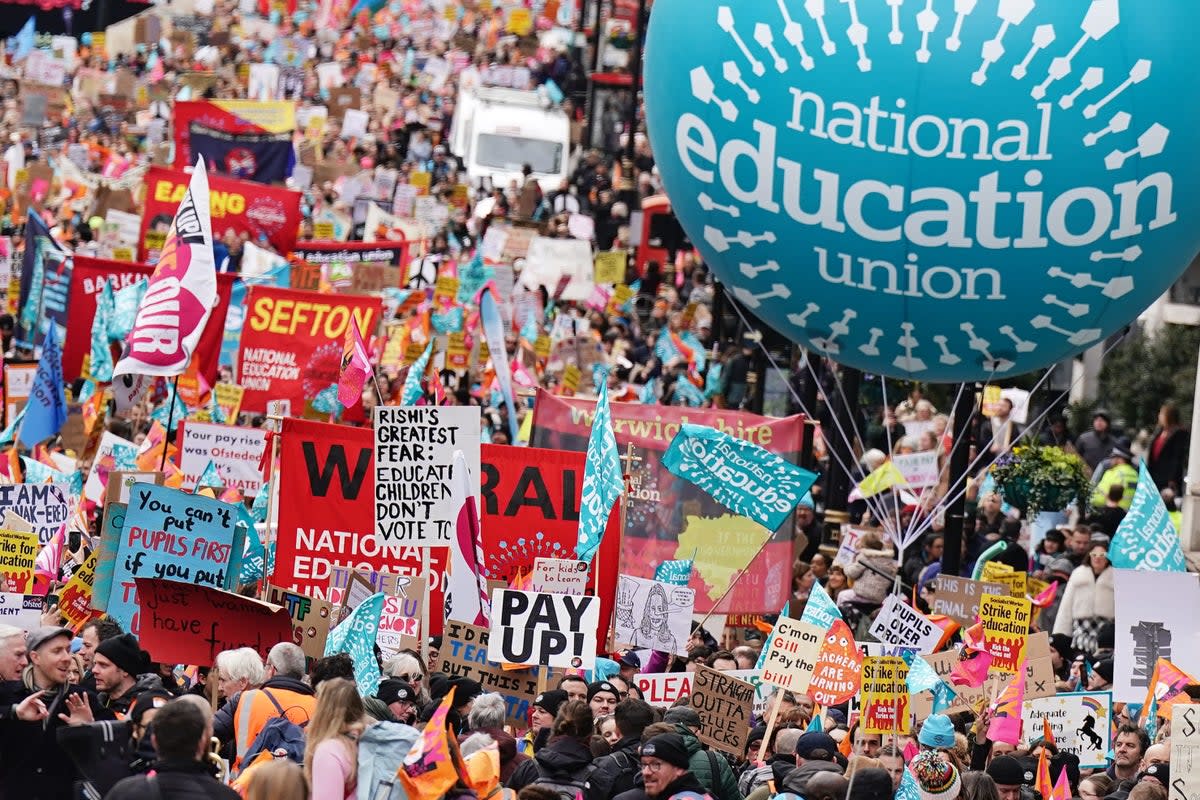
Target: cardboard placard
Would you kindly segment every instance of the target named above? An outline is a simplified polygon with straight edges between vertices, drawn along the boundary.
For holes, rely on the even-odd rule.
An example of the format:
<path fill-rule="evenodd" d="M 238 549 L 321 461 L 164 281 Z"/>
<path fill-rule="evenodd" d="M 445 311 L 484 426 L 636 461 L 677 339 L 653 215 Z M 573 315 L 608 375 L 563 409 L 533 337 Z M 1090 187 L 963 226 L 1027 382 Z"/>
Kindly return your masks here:
<path fill-rule="evenodd" d="M 1056 684 L 1049 647 L 1049 633 L 1039 632 L 1030 636 L 1027 641 L 1026 674 L 1026 700 L 1052 696 L 1056 694 Z M 982 687 L 954 686 L 957 695 L 950 705 L 949 713 L 967 709 L 984 697 L 992 699 L 1010 677 L 997 670 L 992 670 Z M 960 657 L 957 649 L 921 656 L 940 677 L 948 681 L 950 673 Z M 927 692 L 912 696 L 912 710 L 918 720 L 926 718 L 932 712 L 932 702 Z"/>
<path fill-rule="evenodd" d="M 292 640 L 292 622 L 286 610 L 282 607 L 212 588 L 166 580 L 136 578 L 140 622 L 140 644 L 155 659 L 168 663 L 177 662 L 211 667 L 219 652 L 249 646 L 265 658 L 270 648 L 279 642 Z"/>
<path fill-rule="evenodd" d="M 755 687 L 751 684 L 704 666 L 698 666 L 694 675 L 688 705 L 697 712 L 702 724 L 697 734 L 701 742 L 711 747 L 741 757 L 745 752 L 754 705 Z"/>
<path fill-rule="evenodd" d="M 593 669 L 596 655 L 596 633 L 599 621 L 599 599 L 594 596 L 575 596 L 528 592 L 510 589 L 498 589 L 493 592 L 488 658 L 498 663 L 547 666 L 580 669 Z"/>
<path fill-rule="evenodd" d="M 521 727 L 527 726 L 530 706 L 537 694 L 537 676 L 533 670 L 507 670 L 488 658 L 490 631 L 486 628 L 447 619 L 436 669 L 450 677 L 460 677 L 478 681 L 486 692 L 497 692 L 504 696 L 506 703 L 506 721 Z"/>
<path fill-rule="evenodd" d="M 1176 703 L 1171 706 L 1171 753 L 1170 758 L 1172 787 L 1168 800 L 1188 800 L 1200 796 L 1200 705 Z"/>
<path fill-rule="evenodd" d="M 348 109 L 361 109 L 362 103 L 362 91 L 356 87 L 331 88 L 329 98 L 329 118 L 341 120 Z"/>
<path fill-rule="evenodd" d="M 948 616 L 964 626 L 974 625 L 978 614 L 980 601 L 985 594 L 1007 594 L 1007 587 L 1002 584 L 986 583 L 956 576 L 938 575 L 933 584 L 935 593 L 931 603 L 932 613 Z"/>
<path fill-rule="evenodd" d="M 571 559 L 545 558 L 536 558 L 534 563 L 530 587 L 533 592 L 548 592 L 562 594 L 581 595 L 585 592 L 588 580 L 589 566 L 588 562 Z"/>
<path fill-rule="evenodd" d="M 292 624 L 292 634 L 291 641 L 301 647 L 308 658 L 319 659 L 323 656 L 333 614 L 333 604 L 328 601 L 314 598 L 298 592 L 292 592 L 273 586 L 267 586 L 267 598 L 269 602 L 281 606 L 287 610 Z"/>
<path fill-rule="evenodd" d="M 375 536 L 381 544 L 423 547 L 449 545 L 460 509 L 453 506 L 453 483 L 466 477 L 454 475 L 454 452 L 462 450 L 475 487 L 480 473 L 480 407 L 425 406 L 421 407 L 376 406 L 374 414 L 375 470 Z M 480 507 L 477 494 L 474 502 Z"/>

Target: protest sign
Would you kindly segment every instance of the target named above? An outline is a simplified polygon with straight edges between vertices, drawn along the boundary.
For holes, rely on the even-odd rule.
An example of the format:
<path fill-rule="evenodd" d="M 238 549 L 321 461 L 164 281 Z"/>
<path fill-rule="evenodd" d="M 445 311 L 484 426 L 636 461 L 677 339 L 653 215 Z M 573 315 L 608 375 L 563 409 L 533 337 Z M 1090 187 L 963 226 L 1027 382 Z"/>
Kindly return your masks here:
<path fill-rule="evenodd" d="M 46 544 L 68 520 L 73 512 L 75 492 L 69 483 L 37 483 L 0 485 L 0 512 L 10 512 L 29 522 L 37 536 L 40 544 Z"/>
<path fill-rule="evenodd" d="M 377 406 L 374 410 L 375 474 L 375 534 L 381 545 L 402 545 L 424 547 L 449 545 L 461 510 L 453 505 L 452 488 L 458 477 L 454 475 L 454 451 L 462 450 L 466 458 L 471 486 L 479 486 L 480 464 L 480 408 L 476 406 L 423 406 L 417 407 Z"/>
<path fill-rule="evenodd" d="M 981 599 L 979 613 L 984 635 L 984 649 L 993 656 L 992 668 L 1006 674 L 1015 674 L 1024 661 L 1032 614 L 1032 607 L 1029 599 L 989 594 Z"/>
<path fill-rule="evenodd" d="M 1171 705 L 1170 717 L 1171 723 L 1170 758 L 1172 785 L 1169 795 L 1169 800 L 1189 800 L 1200 796 L 1200 704 L 1179 704 Z"/>
<path fill-rule="evenodd" d="M 335 565 L 331 569 L 327 598 L 336 606 L 342 604 L 344 595 L 352 580 L 352 576 L 356 574 L 373 588 L 374 592 L 379 592 L 389 596 L 424 596 L 424 579 L 419 576 L 394 574 L 389 572 L 363 568 L 353 568 Z"/>
<path fill-rule="evenodd" d="M 788 691 L 806 694 L 815 669 L 824 637 L 824 631 L 816 625 L 782 616 L 778 620 L 766 646 L 767 650 L 762 666 L 762 680 Z"/>
<path fill-rule="evenodd" d="M 354 666 L 354 681 L 363 691 L 374 693 L 381 679 L 380 667 L 374 652 L 380 617 L 385 595 L 377 593 L 358 605 L 348 618 L 331 630 L 326 642 L 325 656 L 343 653 L 349 654 Z"/>
<path fill-rule="evenodd" d="M 45 598 L 39 595 L 27 594 L 12 592 L 1 592 L 0 597 L 0 622 L 18 627 L 25 631 L 33 631 L 42 625 L 41 619 L 45 606 Z"/>
<path fill-rule="evenodd" d="M 1054 696 L 1056 692 L 1056 685 L 1049 645 L 1049 633 L 1039 632 L 1028 637 L 1025 669 L 1026 677 L 1026 700 Z M 984 684 L 980 687 L 960 686 L 953 687 L 957 695 L 951 703 L 950 712 L 968 709 L 984 698 L 991 700 L 1009 680 L 1009 676 L 996 669 L 991 669 Z M 959 660 L 959 652 L 955 649 L 922 656 L 939 677 L 948 681 L 952 670 Z M 911 697 L 911 708 L 918 719 L 924 719 L 932 710 L 931 700 L 927 692 Z"/>
<path fill-rule="evenodd" d="M 575 596 L 528 592 L 509 589 L 496 589 L 493 593 L 488 659 L 500 663 L 586 669 L 593 669 L 597 650 L 596 639 L 600 604 L 594 596 Z"/>
<path fill-rule="evenodd" d="M 1024 701 L 1022 711 L 1022 746 L 1028 747 L 1043 734 L 1044 720 L 1049 721 L 1051 733 L 1059 752 L 1072 754 L 1079 758 L 1079 767 L 1083 769 L 1095 768 L 1104 769 L 1109 765 L 1106 756 L 1110 747 L 1110 732 L 1113 728 L 1112 692 L 1075 692 Z"/>
<path fill-rule="evenodd" d="M 226 489 L 238 489 L 246 496 L 256 496 L 264 478 L 259 468 L 267 440 L 266 432 L 260 428 L 248 428 L 229 425 L 186 421 L 183 426 L 180 466 L 184 474 L 182 488 L 191 490 L 211 462 Z"/>
<path fill-rule="evenodd" d="M 861 713 L 860 722 L 861 730 L 867 734 L 892 734 L 905 735 L 909 733 L 908 693 L 906 681 L 908 666 L 899 656 L 869 657 L 864 658 L 862 674 Z"/>
<path fill-rule="evenodd" d="M 594 268 L 594 281 L 598 284 L 622 284 L 625 280 L 627 257 L 626 251 L 603 251 L 595 253 Z"/>
<path fill-rule="evenodd" d="M 219 589 L 228 588 L 236 573 L 231 564 L 237 532 L 237 513 L 231 506 L 213 499 L 159 486 L 136 484 L 131 491 L 130 502 L 125 514 L 106 611 L 128 631 L 138 635 L 140 630 L 135 578 L 149 577 L 190 583 Z"/>
<path fill-rule="evenodd" d="M 545 286 L 552 296 L 562 280 L 568 279 L 561 293 L 561 300 L 573 302 L 583 302 L 591 295 L 593 284 L 594 264 L 590 242 L 576 239 L 555 239 L 535 235 L 528 243 L 525 266 L 521 272 L 520 280 L 527 289 L 535 290 L 540 286 Z"/>
<path fill-rule="evenodd" d="M 101 436 L 97 451 L 93 459 L 93 464 L 84 486 L 84 499 L 100 505 L 105 495 L 105 489 L 110 473 L 114 470 L 136 470 L 137 446 L 132 442 L 105 430 Z"/>
<path fill-rule="evenodd" d="M 36 560 L 39 550 L 39 542 L 36 533 L 0 529 L 0 591 L 28 593 L 32 592 Z"/>
<path fill-rule="evenodd" d="M 617 644 L 642 649 L 650 649 L 673 654 L 686 654 L 695 599 L 695 590 L 649 579 L 621 574 L 618 579 L 614 633 Z"/>
<path fill-rule="evenodd" d="M 289 253 L 295 245 L 301 220 L 300 202 L 302 196 L 300 192 L 212 174 L 209 178 L 212 233 L 215 240 L 223 240 L 229 231 L 237 235 L 248 234 L 250 242 L 257 242 L 262 234 L 277 252 Z M 146 188 L 138 253 L 138 260 L 146 263 L 155 247 L 152 234 L 165 231 L 173 218 L 190 180 L 190 174 L 153 164 L 146 173 L 144 180 Z M 174 128 L 177 132 L 182 124 L 176 115 Z"/>
<path fill-rule="evenodd" d="M 350 578 L 343 590 L 340 604 L 337 609 L 330 627 L 335 628 L 349 617 L 356 608 L 375 594 L 380 594 L 369 581 L 356 571 L 351 573 Z"/>
<path fill-rule="evenodd" d="M 60 612 L 67 622 L 67 626 L 77 631 L 89 619 L 93 616 L 92 597 L 97 563 L 99 554 L 94 550 L 72 575 L 60 593 L 58 603 Z"/>
<path fill-rule="evenodd" d="M 414 577 L 407 585 L 400 589 L 400 595 L 388 595 L 385 599 L 377 634 L 376 641 L 385 659 L 404 649 L 420 651 L 420 632 L 421 610 L 424 599 L 424 579 Z"/>
<path fill-rule="evenodd" d="M 1002 584 L 1006 587 L 1006 594 L 1012 597 L 1019 598 L 1026 597 L 1028 573 L 1015 571 L 1011 566 L 999 562 L 989 561 L 984 566 L 981 578 L 984 582 Z"/>
<path fill-rule="evenodd" d="M 172 661 L 210 667 L 220 652 L 249 646 L 265 658 L 271 647 L 280 642 L 292 640 L 292 623 L 287 611 L 282 607 L 209 587 L 169 580 L 138 577 L 136 581 L 140 626 L 139 640 L 142 648 L 148 651 L 153 659 L 168 663 Z"/>
<path fill-rule="evenodd" d="M 939 454 L 937 450 L 932 450 L 912 453 L 893 455 L 891 460 L 903 476 L 909 487 L 916 489 L 927 488 L 937 485 L 940 479 L 939 462 Z"/>
<path fill-rule="evenodd" d="M 374 331 L 381 313 L 381 304 L 378 299 L 361 296 L 333 295 L 256 285 L 248 288 L 245 318 L 238 357 L 237 383 L 244 388 L 242 411 L 263 413 L 269 400 L 288 399 L 297 410 L 339 383 L 345 335 L 352 321 L 367 335 Z"/>
<path fill-rule="evenodd" d="M 1002 595 L 1008 594 L 1007 588 L 1004 584 L 987 583 L 944 574 L 938 576 L 933 583 L 934 596 L 931 602 L 932 613 L 950 617 L 963 626 L 969 626 L 974 624 L 978 615 L 980 601 L 985 594 Z"/>
<path fill-rule="evenodd" d="M 663 708 L 671 708 L 677 700 L 690 694 L 694 673 L 680 672 L 678 673 L 638 673 L 635 679 L 645 701 L 652 706 Z"/>
<path fill-rule="evenodd" d="M 5 363 L 4 368 L 5 408 L 5 419 L 10 425 L 27 401 L 35 379 L 37 370 L 37 364 L 21 364 Z"/>
<path fill-rule="evenodd" d="M 1176 666 L 1192 675 L 1200 674 L 1200 638 L 1195 635 L 1195 609 L 1200 607 L 1200 581 L 1195 573 L 1115 569 L 1115 628 L 1113 686 L 1114 701 L 1136 703 L 1144 701 L 1158 657 L 1166 657 Z"/>
<path fill-rule="evenodd" d="M 898 595 L 888 595 L 869 632 L 877 640 L 916 650 L 919 654 L 929 653 L 936 649 L 943 635 L 943 631 L 926 617 L 908 605 Z"/>
<path fill-rule="evenodd" d="M 446 622 L 442 645 L 438 652 L 436 670 L 452 678 L 462 678 L 478 681 L 486 692 L 497 692 L 506 699 L 506 722 L 519 726 L 528 726 L 528 715 L 531 704 L 537 694 L 537 674 L 531 669 L 503 669 L 500 664 L 491 661 L 488 656 L 490 633 L 487 628 L 450 620 Z"/>
<path fill-rule="evenodd" d="M 792 541 L 786 525 L 763 546 L 767 531 L 753 520 L 736 515 L 702 489 L 674 475 L 662 465 L 663 454 L 685 421 L 711 427 L 763 447 L 791 463 L 797 463 L 802 445 L 804 422 L 800 416 L 777 419 L 735 411 L 614 402 L 609 405 L 619 452 L 630 455 L 628 507 L 619 555 L 620 573 L 653 578 L 655 566 L 663 561 L 689 558 L 697 550 L 690 586 L 697 590 L 695 613 L 703 614 L 713 609 L 718 600 L 725 597 L 716 613 L 734 610 L 744 613 L 776 614 L 787 601 Z M 532 446 L 586 452 L 594 417 L 595 401 L 560 397 L 540 389 L 535 400 Z M 735 577 L 750 562 L 749 571 L 726 593 Z M 678 510 L 669 516 L 659 513 L 663 502 Z M 762 547 L 761 556 L 751 558 Z"/>
<path fill-rule="evenodd" d="M 697 712 L 702 723 L 697 735 L 701 742 L 711 747 L 740 757 L 744 755 L 753 711 L 755 687 L 749 683 L 701 665 L 694 674 L 688 705 Z"/>
<path fill-rule="evenodd" d="M 752 519 L 771 531 L 777 530 L 818 478 L 814 473 L 793 465 L 762 447 L 710 427 L 683 423 L 663 456 L 662 463 L 673 474 L 694 484 L 735 513 Z"/>
<path fill-rule="evenodd" d="M 875 530 L 880 536 L 881 542 L 885 539 L 881 530 L 843 524 L 840 528 L 839 547 L 833 561 L 834 565 L 845 567 L 853 563 L 861 547 L 860 543 L 864 535 L 869 531 Z"/>
<path fill-rule="evenodd" d="M 421 575 L 423 557 L 419 548 L 396 545 L 381 547 L 374 535 L 373 507 L 370 501 L 374 494 L 372 434 L 371 430 L 288 418 L 283 420 L 280 442 L 280 496 L 288 499 L 279 505 L 276 562 L 271 584 L 319 598 L 330 599 L 330 586 L 335 566 L 402 576 Z M 446 549 L 437 547 L 430 552 L 431 575 L 429 589 L 431 608 L 440 608 L 443 601 L 442 576 L 446 559 Z M 428 635 L 440 634 L 441 614 L 433 614 Z"/>
<path fill-rule="evenodd" d="M 536 592 L 547 592 L 563 594 L 581 595 L 585 593 L 589 575 L 589 566 L 587 562 L 570 559 L 538 558 L 534 563 L 531 579 L 530 590 Z"/>
<path fill-rule="evenodd" d="M 309 597 L 303 594 L 289 591 L 273 586 L 267 586 L 267 600 L 286 609 L 290 617 L 292 628 L 291 641 L 301 647 L 308 658 L 318 659 L 323 656 L 333 614 L 333 604 L 327 601 Z"/>
<path fill-rule="evenodd" d="M 861 675 L 863 655 L 856 643 L 846 622 L 837 618 L 826 633 L 809 688 L 808 694 L 821 706 L 826 707 L 845 702 L 857 694 L 861 686 Z"/>

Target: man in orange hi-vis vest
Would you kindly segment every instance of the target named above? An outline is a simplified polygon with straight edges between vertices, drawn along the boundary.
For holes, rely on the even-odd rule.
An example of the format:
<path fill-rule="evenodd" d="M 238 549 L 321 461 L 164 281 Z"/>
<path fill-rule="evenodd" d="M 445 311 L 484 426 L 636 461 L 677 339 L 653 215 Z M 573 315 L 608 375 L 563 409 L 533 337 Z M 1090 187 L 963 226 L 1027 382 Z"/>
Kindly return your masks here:
<path fill-rule="evenodd" d="M 314 691 L 302 681 L 305 674 L 305 657 L 302 649 L 291 642 L 281 642 L 270 648 L 266 663 L 266 679 L 261 687 L 244 691 L 233 696 L 214 716 L 214 734 L 223 744 L 234 740 L 236 756 L 233 767 L 239 770 L 243 757 L 269 720 L 283 715 L 298 725 L 304 726 L 310 719 L 316 703 Z"/>

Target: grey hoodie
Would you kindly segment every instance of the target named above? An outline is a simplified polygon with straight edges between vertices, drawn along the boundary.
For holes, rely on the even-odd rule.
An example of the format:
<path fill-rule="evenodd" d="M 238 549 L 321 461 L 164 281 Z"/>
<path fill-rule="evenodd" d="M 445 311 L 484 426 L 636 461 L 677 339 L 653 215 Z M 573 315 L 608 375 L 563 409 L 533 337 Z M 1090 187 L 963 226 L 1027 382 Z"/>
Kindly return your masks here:
<path fill-rule="evenodd" d="M 810 760 L 790 772 L 783 782 L 783 790 L 806 796 L 807 785 L 812 776 L 821 772 L 834 772 L 839 775 L 844 774 L 844 770 L 839 764 L 828 761 Z"/>

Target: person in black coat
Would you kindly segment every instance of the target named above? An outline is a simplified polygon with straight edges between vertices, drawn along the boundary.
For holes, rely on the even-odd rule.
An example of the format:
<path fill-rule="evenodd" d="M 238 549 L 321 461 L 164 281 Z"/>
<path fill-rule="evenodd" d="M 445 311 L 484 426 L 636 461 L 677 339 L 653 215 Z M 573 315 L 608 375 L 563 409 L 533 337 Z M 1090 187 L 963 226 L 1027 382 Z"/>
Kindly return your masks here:
<path fill-rule="evenodd" d="M 1182 491 L 1184 473 L 1186 466 L 1190 441 L 1188 432 L 1180 427 L 1180 415 L 1177 407 L 1167 402 L 1159 411 L 1158 426 L 1152 434 L 1146 456 L 1147 468 L 1158 489 L 1172 488 L 1178 496 Z"/>
<path fill-rule="evenodd" d="M 637 787 L 641 774 L 639 755 L 640 742 L 644 729 L 654 721 L 654 715 L 650 705 L 636 698 L 628 698 L 619 702 L 615 708 L 614 719 L 621 738 L 613 747 L 612 753 L 595 760 L 596 768 L 590 777 L 589 791 L 586 796 L 587 800 L 610 800 L 619 794 Z"/>
<path fill-rule="evenodd" d="M 30 665 L 24 669 L 21 680 L 0 683 L 0 788 L 0 799 L 53 800 L 72 796 L 73 785 L 80 778 L 70 759 L 57 743 L 57 732 L 61 727 L 86 724 L 98 719 L 113 719 L 113 714 L 102 707 L 95 694 L 68 681 L 68 673 L 72 663 L 70 649 L 73 633 L 65 628 L 46 626 L 37 629 L 27 636 Z"/>
<path fill-rule="evenodd" d="M 586 795 L 589 778 L 594 769 L 592 765 L 593 757 L 589 745 L 594 723 L 591 710 L 587 703 L 577 700 L 564 703 L 559 709 L 554 721 L 550 740 L 544 747 L 537 751 L 533 759 L 523 763 L 515 770 L 506 787 L 516 792 L 527 786 L 538 784 L 551 786 L 555 788 L 572 786 Z"/>

